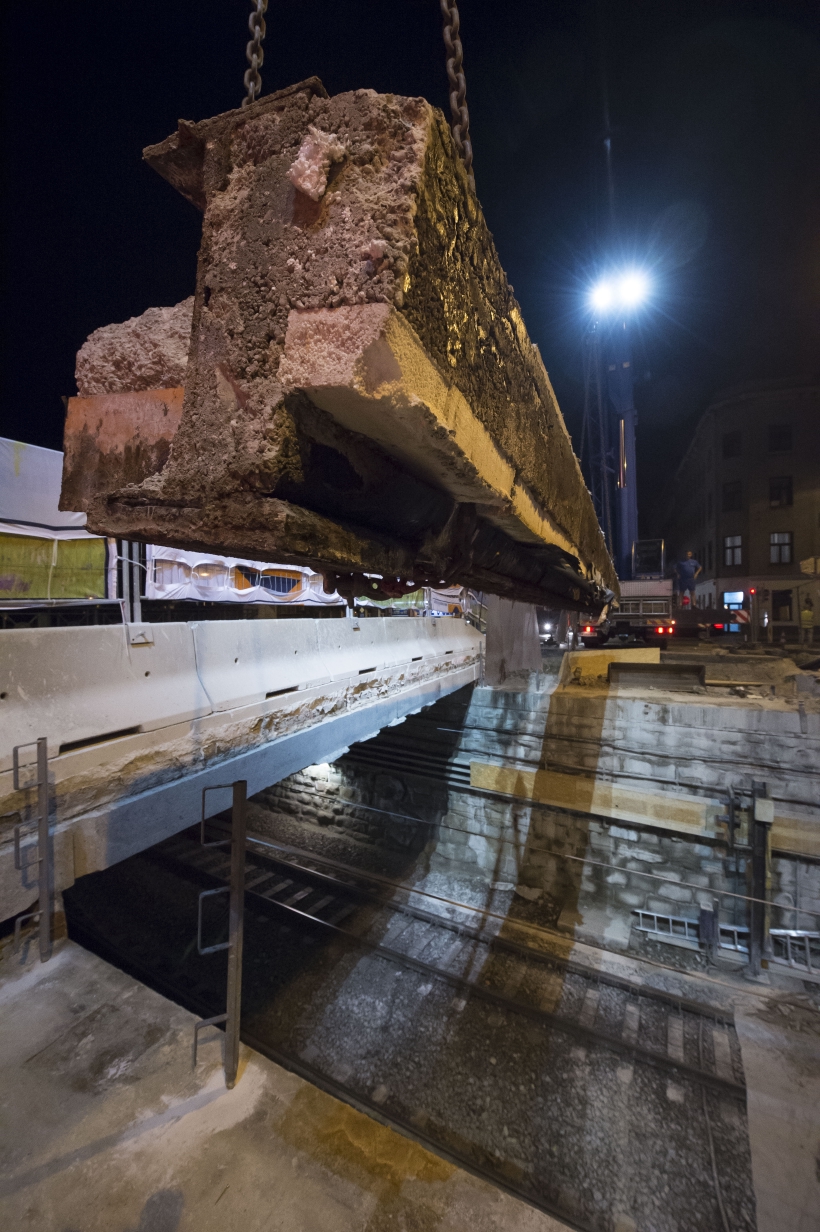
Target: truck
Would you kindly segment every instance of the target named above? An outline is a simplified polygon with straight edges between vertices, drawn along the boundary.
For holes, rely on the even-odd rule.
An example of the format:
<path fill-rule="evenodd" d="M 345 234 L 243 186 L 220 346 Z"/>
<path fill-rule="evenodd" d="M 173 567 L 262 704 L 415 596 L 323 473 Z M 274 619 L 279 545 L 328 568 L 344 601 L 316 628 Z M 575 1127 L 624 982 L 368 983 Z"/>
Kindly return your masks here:
<path fill-rule="evenodd" d="M 649 644 L 665 645 L 676 632 L 677 619 L 672 616 L 673 588 L 673 579 L 638 579 L 620 582 L 621 594 L 620 602 L 610 610 L 606 618 L 596 623 L 588 619 L 580 626 L 581 637 L 585 646 L 599 646 L 611 640 L 639 640 Z"/>
<path fill-rule="evenodd" d="M 611 607 L 605 617 L 597 622 L 586 617 L 578 628 L 585 647 L 599 646 L 613 640 L 638 640 L 646 644 L 666 645 L 677 629 L 677 620 L 673 615 L 673 579 L 664 577 L 665 567 L 665 547 L 663 539 L 634 542 L 632 553 L 632 579 L 620 581 L 620 600 Z"/>

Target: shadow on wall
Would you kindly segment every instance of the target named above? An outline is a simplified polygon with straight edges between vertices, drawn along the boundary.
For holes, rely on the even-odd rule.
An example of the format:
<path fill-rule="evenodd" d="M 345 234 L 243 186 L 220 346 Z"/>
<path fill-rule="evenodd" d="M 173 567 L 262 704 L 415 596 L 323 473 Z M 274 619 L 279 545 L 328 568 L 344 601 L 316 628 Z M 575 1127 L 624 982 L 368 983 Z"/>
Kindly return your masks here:
<path fill-rule="evenodd" d="M 470 761 L 525 762 L 530 771 L 578 774 L 581 791 L 594 782 L 607 702 L 605 694 L 568 700 L 557 687 L 558 677 L 524 673 L 509 677 L 503 688 L 469 687 L 354 749 L 333 766 L 312 767 L 257 795 L 250 804 L 249 828 L 390 878 L 422 893 L 400 898 L 425 911 L 451 913 L 448 902 L 470 904 L 470 924 L 488 932 L 520 939 L 520 924 L 557 926 L 568 935 L 563 949 L 570 951 L 575 924 L 583 922 L 584 863 L 590 843 L 590 819 L 583 814 L 531 804 L 528 800 L 466 790 L 470 782 Z M 464 977 L 475 975 L 475 964 L 495 963 L 479 943 L 463 948 Z M 622 927 L 623 912 L 595 922 L 596 931 Z M 561 981 L 550 980 L 550 997 L 556 1005 L 561 995 Z"/>

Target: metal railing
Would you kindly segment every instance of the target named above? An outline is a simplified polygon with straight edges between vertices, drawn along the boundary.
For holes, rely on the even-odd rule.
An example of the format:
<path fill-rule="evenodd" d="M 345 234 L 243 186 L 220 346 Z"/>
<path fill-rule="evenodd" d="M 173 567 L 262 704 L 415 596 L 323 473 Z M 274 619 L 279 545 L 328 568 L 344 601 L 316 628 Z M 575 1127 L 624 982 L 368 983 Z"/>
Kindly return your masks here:
<path fill-rule="evenodd" d="M 814 932 L 798 930 L 771 929 L 770 934 L 773 950 L 771 957 L 777 962 L 814 974 L 820 974 L 820 932 Z"/>

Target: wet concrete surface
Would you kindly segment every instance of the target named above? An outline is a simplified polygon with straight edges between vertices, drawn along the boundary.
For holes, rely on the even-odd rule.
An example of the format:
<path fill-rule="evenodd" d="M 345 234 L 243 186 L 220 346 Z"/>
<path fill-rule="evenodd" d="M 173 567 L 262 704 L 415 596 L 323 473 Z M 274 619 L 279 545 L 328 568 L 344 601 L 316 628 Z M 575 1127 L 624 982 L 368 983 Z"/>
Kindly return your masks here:
<path fill-rule="evenodd" d="M 190 1065 L 193 1015 L 72 942 L 64 942 L 47 965 L 5 954 L 0 963 L 0 1000 L 4 1041 L 0 1070 L 1 1140 L 0 1225 L 35 1232 L 272 1232 L 462 1232 L 563 1232 L 564 1225 L 463 1171 L 243 1046 L 237 1087 L 227 1092 L 221 1072 L 221 1036 L 204 1034 L 197 1070 Z"/>
<path fill-rule="evenodd" d="M 743 1100 L 709 1089 L 705 1095 L 698 1081 L 645 1066 L 471 997 L 465 998 L 447 984 L 302 928 L 250 909 L 246 929 L 244 1033 L 277 1056 L 313 1072 L 375 1114 L 410 1126 L 442 1153 L 489 1174 L 584 1230 L 640 1229 L 644 1232 L 698 1232 L 721 1227 L 715 1177 L 732 1228 L 755 1228 L 755 1200 L 749 1126 Z M 192 951 L 198 887 L 141 856 L 75 886 L 74 928 L 82 914 L 147 970 L 162 950 L 152 975 L 208 1014 L 220 1011 L 225 972 L 217 955 L 200 959 Z M 703 1047 L 710 1058 L 717 1048 L 711 1025 L 700 1040 L 689 1025 L 675 1044 L 666 1016 L 651 1012 L 639 1021 L 640 1041 L 663 1050 L 675 1046 L 690 1064 Z M 578 1012 L 579 981 L 544 975 L 542 989 L 528 988 L 548 1006 Z M 452 933 L 430 940 L 428 932 L 423 957 L 436 963 L 453 940 Z M 735 1079 L 745 1068 L 736 1041 L 722 1033 Z M 495 959 L 483 974 L 502 985 L 516 973 Z M 603 989 L 594 1010 L 599 1022 L 615 1011 L 610 990 Z M 694 978 L 667 971 L 664 980 L 684 994 Z M 735 990 L 721 984 L 723 997 L 732 1000 Z"/>

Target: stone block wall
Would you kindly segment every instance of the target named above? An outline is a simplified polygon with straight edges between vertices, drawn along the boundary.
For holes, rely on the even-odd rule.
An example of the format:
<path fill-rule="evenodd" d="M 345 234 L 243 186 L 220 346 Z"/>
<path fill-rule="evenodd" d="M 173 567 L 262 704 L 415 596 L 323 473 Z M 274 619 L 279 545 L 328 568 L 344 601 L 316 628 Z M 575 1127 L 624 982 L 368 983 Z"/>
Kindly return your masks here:
<path fill-rule="evenodd" d="M 395 876 L 405 883 L 506 916 L 540 923 L 607 947 L 643 949 L 647 943 L 632 926 L 635 909 L 697 921 L 701 907 L 711 909 L 718 897 L 721 922 L 747 927 L 747 904 L 728 895 L 749 893 L 746 853 L 732 854 L 723 839 L 679 834 L 646 826 L 628 826 L 611 820 L 470 789 L 465 782 L 471 756 L 533 758 L 544 743 L 550 693 L 478 688 L 464 690 L 349 753 L 333 766 L 310 768 L 257 796 L 251 828 L 263 827 L 295 845 L 323 851 L 345 861 Z M 811 928 L 810 910 L 820 911 L 820 864 L 780 854 L 772 861 L 772 927 Z"/>

